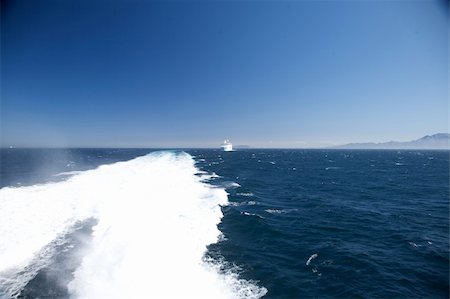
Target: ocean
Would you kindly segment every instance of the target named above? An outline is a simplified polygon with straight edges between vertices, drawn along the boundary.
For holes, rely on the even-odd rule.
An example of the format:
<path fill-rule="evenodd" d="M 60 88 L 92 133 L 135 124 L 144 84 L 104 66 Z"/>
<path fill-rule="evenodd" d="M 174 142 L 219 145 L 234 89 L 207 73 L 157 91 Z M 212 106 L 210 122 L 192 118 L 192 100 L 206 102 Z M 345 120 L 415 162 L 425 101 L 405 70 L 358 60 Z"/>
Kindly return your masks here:
<path fill-rule="evenodd" d="M 142 149 L 0 149 L 0 298 L 302 298 L 449 298 L 449 151 L 400 150 L 290 150 L 248 149 L 231 152 L 209 149 L 162 150 Z"/>

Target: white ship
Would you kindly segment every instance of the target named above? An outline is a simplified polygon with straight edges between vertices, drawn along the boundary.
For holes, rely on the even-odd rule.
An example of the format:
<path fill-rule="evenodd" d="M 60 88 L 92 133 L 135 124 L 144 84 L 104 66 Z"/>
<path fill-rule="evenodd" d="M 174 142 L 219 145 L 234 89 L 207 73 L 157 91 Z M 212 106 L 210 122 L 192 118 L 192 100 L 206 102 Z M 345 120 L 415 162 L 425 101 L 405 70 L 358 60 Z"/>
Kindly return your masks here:
<path fill-rule="evenodd" d="M 221 146 L 221 149 L 224 151 L 233 151 L 232 143 L 227 139 L 228 140 L 225 140 Z"/>

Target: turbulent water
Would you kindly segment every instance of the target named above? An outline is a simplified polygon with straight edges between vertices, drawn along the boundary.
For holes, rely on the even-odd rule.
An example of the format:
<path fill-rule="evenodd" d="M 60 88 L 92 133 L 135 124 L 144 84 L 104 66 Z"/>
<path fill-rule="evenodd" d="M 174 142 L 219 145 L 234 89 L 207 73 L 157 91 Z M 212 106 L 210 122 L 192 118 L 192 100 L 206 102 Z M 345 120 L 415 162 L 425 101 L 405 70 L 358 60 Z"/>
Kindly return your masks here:
<path fill-rule="evenodd" d="M 395 297 L 420 297 L 449 298 L 449 151 L 257 150 L 223 152 L 216 150 L 155 151 L 145 149 L 1 149 L 0 228 L 0 298 L 228 298 Z"/>

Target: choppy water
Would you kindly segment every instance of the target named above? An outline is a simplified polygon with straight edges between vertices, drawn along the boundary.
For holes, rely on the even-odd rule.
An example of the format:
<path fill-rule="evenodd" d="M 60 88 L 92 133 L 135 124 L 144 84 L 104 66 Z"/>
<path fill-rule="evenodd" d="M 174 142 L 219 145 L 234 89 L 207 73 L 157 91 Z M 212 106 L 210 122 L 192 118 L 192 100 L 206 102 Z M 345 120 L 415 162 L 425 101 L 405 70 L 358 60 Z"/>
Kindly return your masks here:
<path fill-rule="evenodd" d="M 0 297 L 69 297 L 82 298 L 105 297 L 242 297 L 290 298 L 419 297 L 449 298 L 449 151 L 251 150 L 223 152 L 215 150 L 192 150 L 150 153 L 149 149 L 95 149 L 43 150 L 3 149 L 1 155 L 0 224 Z"/>

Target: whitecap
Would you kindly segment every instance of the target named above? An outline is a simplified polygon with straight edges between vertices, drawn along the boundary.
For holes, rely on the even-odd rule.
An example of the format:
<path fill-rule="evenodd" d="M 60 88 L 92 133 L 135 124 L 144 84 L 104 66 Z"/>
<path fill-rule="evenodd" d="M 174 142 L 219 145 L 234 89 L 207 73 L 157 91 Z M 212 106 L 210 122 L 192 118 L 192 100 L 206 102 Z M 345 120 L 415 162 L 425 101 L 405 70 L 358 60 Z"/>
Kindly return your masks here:
<path fill-rule="evenodd" d="M 340 169 L 340 167 L 326 167 L 325 170 L 336 170 Z"/>
<path fill-rule="evenodd" d="M 244 192 L 240 193 L 236 193 L 236 195 L 241 196 L 248 197 L 252 197 L 255 195 L 251 192 Z"/>
<path fill-rule="evenodd" d="M 69 176 L 76 175 L 82 173 L 82 171 L 69 171 L 67 172 L 63 172 L 56 174 L 52 175 L 56 177 L 63 176 Z"/>
<path fill-rule="evenodd" d="M 279 214 L 283 212 L 282 210 L 272 209 L 266 209 L 265 211 L 272 214 Z"/>
<path fill-rule="evenodd" d="M 417 247 L 416 248 L 420 246 L 413 242 L 407 242 L 413 247 Z"/>
<path fill-rule="evenodd" d="M 243 212 L 241 213 L 247 216 L 255 216 L 259 218 L 263 219 L 265 218 L 257 214 L 253 213 L 245 212 Z"/>
<path fill-rule="evenodd" d="M 243 202 L 229 202 L 228 205 L 231 206 L 240 206 L 251 205 L 255 205 L 258 203 L 254 201 L 245 201 Z"/>
<path fill-rule="evenodd" d="M 241 185 L 235 182 L 226 181 L 228 182 L 223 182 L 222 184 L 224 187 L 229 189 L 241 187 Z"/>
<path fill-rule="evenodd" d="M 312 254 L 308 259 L 306 263 L 307 266 L 309 266 L 312 260 L 318 257 L 318 254 L 316 253 L 314 254 Z"/>
<path fill-rule="evenodd" d="M 288 213 L 299 210 L 297 209 L 266 209 L 265 211 L 271 214 L 277 214 Z"/>
<path fill-rule="evenodd" d="M 212 173 L 202 172 L 197 173 L 197 174 L 201 179 L 204 183 L 205 182 L 215 179 L 222 177 L 213 172 Z"/>

